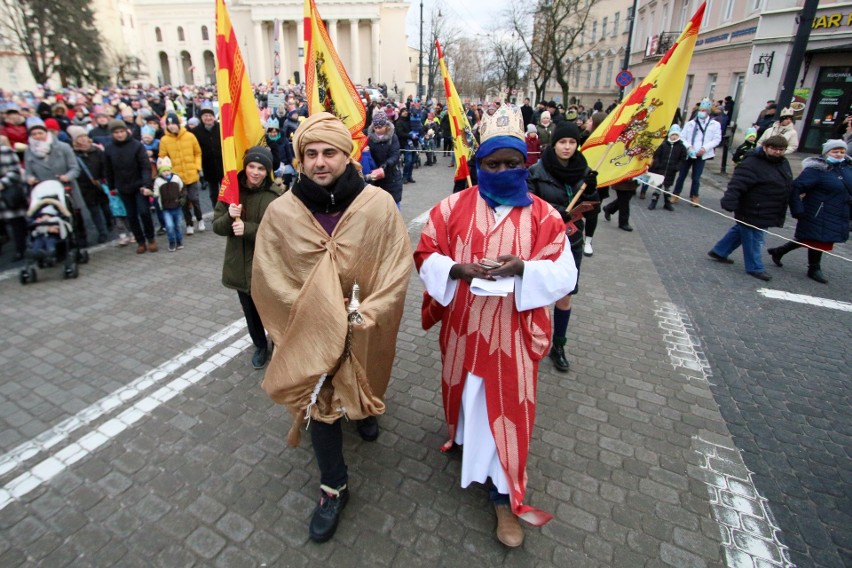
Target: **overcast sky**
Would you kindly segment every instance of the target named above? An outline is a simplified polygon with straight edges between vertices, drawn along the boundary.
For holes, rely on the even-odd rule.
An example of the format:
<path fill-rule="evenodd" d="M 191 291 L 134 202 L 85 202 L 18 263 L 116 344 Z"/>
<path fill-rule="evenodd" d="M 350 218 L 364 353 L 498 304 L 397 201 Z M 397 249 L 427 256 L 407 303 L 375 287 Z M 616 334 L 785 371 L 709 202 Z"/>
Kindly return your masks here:
<path fill-rule="evenodd" d="M 423 0 L 424 28 L 424 36 L 428 34 L 428 27 L 429 15 L 436 4 L 441 4 L 442 17 L 451 17 L 462 29 L 466 30 L 471 34 L 484 34 L 491 23 L 501 18 L 503 13 L 509 7 L 509 0 Z M 411 4 L 407 20 L 407 33 L 409 37 L 409 45 L 417 46 L 419 39 L 420 0 L 410 0 Z"/>

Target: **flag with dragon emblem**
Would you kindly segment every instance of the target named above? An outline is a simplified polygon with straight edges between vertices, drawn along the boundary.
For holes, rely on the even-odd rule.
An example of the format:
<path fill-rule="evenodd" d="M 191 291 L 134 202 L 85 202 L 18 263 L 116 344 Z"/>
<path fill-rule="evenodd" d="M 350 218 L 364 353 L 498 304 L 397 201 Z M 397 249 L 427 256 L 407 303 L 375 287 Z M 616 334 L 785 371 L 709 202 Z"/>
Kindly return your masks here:
<path fill-rule="evenodd" d="M 700 23 L 703 19 L 706 3 L 702 3 L 676 41 L 643 81 L 632 90 L 595 130 L 584 144 L 581 150 L 591 167 L 598 167 L 597 185 L 603 188 L 624 180 L 631 179 L 646 172 L 655 150 L 665 140 L 676 110 L 696 42 Z"/>
<path fill-rule="evenodd" d="M 305 75 L 308 110 L 309 115 L 325 111 L 337 116 L 349 130 L 354 142 L 352 157 L 356 160 L 360 159 L 361 152 L 367 143 L 367 138 L 363 131 L 366 121 L 366 110 L 331 41 L 323 21 L 316 7 L 314 0 L 305 0 L 304 9 L 304 36 L 306 63 Z"/>

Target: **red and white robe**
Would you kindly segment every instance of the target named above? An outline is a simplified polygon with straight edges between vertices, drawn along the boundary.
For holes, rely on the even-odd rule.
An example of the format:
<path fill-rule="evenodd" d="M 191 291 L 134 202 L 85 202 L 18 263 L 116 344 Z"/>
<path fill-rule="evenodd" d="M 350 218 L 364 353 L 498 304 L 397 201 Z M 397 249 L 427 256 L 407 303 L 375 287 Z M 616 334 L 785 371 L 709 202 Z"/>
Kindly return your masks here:
<path fill-rule="evenodd" d="M 473 187 L 446 198 L 432 209 L 415 254 L 415 262 L 426 288 L 422 313 L 424 330 L 441 321 L 440 344 L 442 355 L 442 397 L 450 436 L 443 449 L 449 449 L 454 441 L 463 445 L 462 488 L 474 481 L 485 483 L 489 477 L 501 493 L 509 493 L 513 513 L 534 525 L 544 525 L 552 516 L 523 503 L 527 483 L 526 464 L 534 422 L 538 362 L 548 353 L 552 331 L 548 306 L 573 290 L 578 275 L 570 249 L 566 250 L 565 225 L 558 213 L 549 204 L 534 196 L 532 205 L 524 207 L 499 206 L 493 211 Z M 450 268 L 457 263 L 472 263 L 509 254 L 525 260 L 524 275 L 514 277 L 513 291 L 504 296 L 475 296 L 466 282 L 449 279 Z"/>

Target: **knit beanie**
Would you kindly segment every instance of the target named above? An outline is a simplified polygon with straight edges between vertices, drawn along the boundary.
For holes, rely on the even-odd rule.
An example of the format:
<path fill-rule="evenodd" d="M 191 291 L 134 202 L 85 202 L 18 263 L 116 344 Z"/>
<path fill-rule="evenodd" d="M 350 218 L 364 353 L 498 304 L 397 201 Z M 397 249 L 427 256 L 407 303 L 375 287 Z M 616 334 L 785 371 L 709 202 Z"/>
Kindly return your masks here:
<path fill-rule="evenodd" d="M 108 129 L 111 133 L 117 131 L 115 130 L 127 129 L 127 124 L 123 120 L 119 119 L 112 119 L 108 124 Z"/>
<path fill-rule="evenodd" d="M 386 126 L 388 124 L 388 120 L 387 115 L 384 111 L 380 110 L 376 110 L 372 117 L 372 125 L 378 128 Z"/>
<path fill-rule="evenodd" d="M 149 136 L 153 138 L 156 134 L 156 131 L 152 128 L 151 127 L 146 125 L 141 128 L 141 135 L 142 137 Z"/>
<path fill-rule="evenodd" d="M 171 112 L 167 114 L 166 121 L 166 126 L 173 124 L 180 126 L 180 121 L 176 113 L 172 112 Z"/>
<path fill-rule="evenodd" d="M 669 129 L 668 134 L 670 137 L 673 133 L 674 134 L 680 135 L 682 131 L 680 126 L 677 124 L 672 124 Z"/>
<path fill-rule="evenodd" d="M 26 121 L 26 126 L 28 134 L 35 129 L 41 129 L 47 131 L 47 129 L 43 121 L 38 117 L 29 117 Z"/>
<path fill-rule="evenodd" d="M 526 129 L 527 133 L 536 133 L 537 131 L 536 126 L 533 124 L 529 124 Z"/>
<path fill-rule="evenodd" d="M 48 131 L 53 131 L 55 132 L 60 130 L 59 124 L 57 120 L 53 118 L 48 118 L 44 120 L 44 124 Z"/>
<path fill-rule="evenodd" d="M 66 132 L 73 142 L 78 137 L 87 135 L 87 131 L 85 127 L 75 125 L 71 125 L 67 128 Z"/>
<path fill-rule="evenodd" d="M 273 158 L 271 150 L 269 148 L 260 146 L 254 146 L 249 149 L 244 156 L 243 165 L 244 169 L 250 162 L 255 162 L 259 163 L 265 167 L 268 173 L 271 173 L 273 169 Z"/>
<path fill-rule="evenodd" d="M 550 120 L 551 119 L 551 115 L 549 111 L 543 111 L 540 115 L 540 120 L 546 119 Z"/>
<path fill-rule="evenodd" d="M 846 149 L 847 145 L 843 140 L 837 139 L 830 139 L 823 144 L 822 149 L 822 155 L 826 154 L 830 151 L 837 148 L 841 148 Z"/>
<path fill-rule="evenodd" d="M 551 144 L 554 145 L 562 138 L 572 138 L 579 143 L 580 139 L 580 134 L 579 129 L 575 123 L 567 121 L 561 121 L 556 127 L 552 136 Z"/>
<path fill-rule="evenodd" d="M 745 139 L 747 140 L 752 139 L 752 141 L 756 140 L 757 136 L 757 131 L 755 128 L 751 127 L 746 130 L 745 135 Z"/>
<path fill-rule="evenodd" d="M 194 128 L 200 124 L 200 120 L 196 117 L 191 117 L 187 122 L 187 126 L 190 128 Z"/>
<path fill-rule="evenodd" d="M 157 163 L 157 167 L 158 173 L 162 173 L 163 171 L 172 170 L 172 163 L 169 157 L 165 156 L 166 157 L 158 158 Z"/>

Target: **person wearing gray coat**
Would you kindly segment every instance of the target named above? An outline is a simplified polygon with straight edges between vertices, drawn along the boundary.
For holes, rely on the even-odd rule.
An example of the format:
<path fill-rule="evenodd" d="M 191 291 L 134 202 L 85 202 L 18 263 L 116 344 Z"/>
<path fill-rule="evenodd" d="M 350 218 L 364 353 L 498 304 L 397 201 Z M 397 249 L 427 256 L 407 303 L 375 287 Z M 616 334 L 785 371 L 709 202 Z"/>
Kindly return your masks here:
<path fill-rule="evenodd" d="M 87 247 L 85 231 L 82 215 L 83 198 L 76 180 L 80 172 L 80 167 L 73 150 L 68 144 L 61 142 L 48 132 L 44 122 L 37 118 L 31 118 L 27 120 L 28 137 L 28 146 L 24 154 L 25 181 L 31 188 L 42 181 L 57 180 L 69 187 L 73 204 L 75 233 L 79 247 Z"/>

